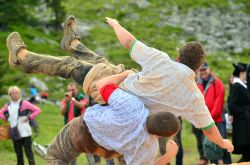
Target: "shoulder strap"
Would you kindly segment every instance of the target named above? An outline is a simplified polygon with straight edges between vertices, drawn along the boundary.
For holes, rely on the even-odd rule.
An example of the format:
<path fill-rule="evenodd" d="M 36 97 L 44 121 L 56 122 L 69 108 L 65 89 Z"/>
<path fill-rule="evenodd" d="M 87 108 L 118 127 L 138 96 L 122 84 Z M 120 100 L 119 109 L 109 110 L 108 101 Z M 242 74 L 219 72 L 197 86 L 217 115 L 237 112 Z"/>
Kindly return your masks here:
<path fill-rule="evenodd" d="M 18 117 L 19 117 L 22 104 L 23 100 L 20 100 L 18 112 Z"/>
<path fill-rule="evenodd" d="M 19 118 L 19 115 L 20 115 L 20 109 L 21 109 L 22 103 L 23 101 L 21 100 L 19 104 L 19 108 L 18 108 L 18 116 L 17 116 L 17 120 Z M 6 104 L 9 106 L 10 105 L 10 102 Z M 9 113 L 9 108 L 7 112 Z M 8 115 L 10 115 L 8 114 Z M 18 124 L 18 122 L 17 123 Z M 8 116 L 9 117 L 9 116 Z"/>
<path fill-rule="evenodd" d="M 20 100 L 18 112 L 17 121 L 17 127 L 18 125 L 18 119 L 20 115 L 20 111 L 22 104 L 22 102 L 24 101 Z"/>

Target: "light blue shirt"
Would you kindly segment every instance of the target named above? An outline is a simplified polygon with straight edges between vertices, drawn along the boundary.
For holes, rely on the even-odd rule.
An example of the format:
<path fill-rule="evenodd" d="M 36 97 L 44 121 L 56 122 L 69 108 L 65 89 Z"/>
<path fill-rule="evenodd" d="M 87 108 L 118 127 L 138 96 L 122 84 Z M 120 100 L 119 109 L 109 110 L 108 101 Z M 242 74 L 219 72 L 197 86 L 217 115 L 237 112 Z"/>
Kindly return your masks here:
<path fill-rule="evenodd" d="M 38 94 L 37 89 L 32 87 L 30 89 L 30 95 L 33 96 L 37 96 Z"/>
<path fill-rule="evenodd" d="M 114 150 L 124 155 L 125 160 L 127 165 L 148 165 L 153 164 L 154 160 L 157 155 L 158 151 L 158 141 L 156 136 L 150 135 L 147 131 L 146 126 L 146 122 L 149 112 L 139 98 L 124 91 L 118 88 L 110 96 L 108 101 L 109 105 L 105 106 L 95 105 L 87 109 L 84 115 L 84 120 L 87 125 L 92 136 L 95 141 L 100 145 L 109 150 Z"/>

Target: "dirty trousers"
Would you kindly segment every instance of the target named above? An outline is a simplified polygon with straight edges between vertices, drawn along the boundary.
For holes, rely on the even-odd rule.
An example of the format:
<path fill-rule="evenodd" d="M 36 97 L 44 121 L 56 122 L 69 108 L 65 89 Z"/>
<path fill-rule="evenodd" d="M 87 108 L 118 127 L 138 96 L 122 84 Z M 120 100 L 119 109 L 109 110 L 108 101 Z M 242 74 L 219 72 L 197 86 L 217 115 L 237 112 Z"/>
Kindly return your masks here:
<path fill-rule="evenodd" d="M 83 116 L 78 116 L 80 117 L 75 118 L 63 127 L 57 135 L 49 146 L 48 151 L 45 158 L 47 163 L 47 165 L 70 165 L 68 164 L 82 153 L 89 153 L 97 155 L 103 157 L 107 159 L 117 158 L 121 156 L 121 154 L 120 154 L 115 151 L 111 151 L 104 148 L 95 142 L 90 133 L 87 126 L 83 120 Z"/>
<path fill-rule="evenodd" d="M 33 53 L 35 52 L 28 52 L 25 59 L 22 62 L 20 68 L 26 73 L 40 73 L 53 76 L 58 76 L 67 79 L 71 78 L 72 79 L 81 86 L 83 86 L 84 92 L 94 98 L 94 100 L 100 104 L 104 104 L 103 100 L 97 91 L 95 85 L 97 81 L 108 76 L 120 73 L 126 70 L 123 65 L 118 65 L 116 66 L 109 62 L 103 57 L 97 55 L 82 44 L 80 44 L 71 52 L 72 56 L 57 57 L 48 55 Z"/>

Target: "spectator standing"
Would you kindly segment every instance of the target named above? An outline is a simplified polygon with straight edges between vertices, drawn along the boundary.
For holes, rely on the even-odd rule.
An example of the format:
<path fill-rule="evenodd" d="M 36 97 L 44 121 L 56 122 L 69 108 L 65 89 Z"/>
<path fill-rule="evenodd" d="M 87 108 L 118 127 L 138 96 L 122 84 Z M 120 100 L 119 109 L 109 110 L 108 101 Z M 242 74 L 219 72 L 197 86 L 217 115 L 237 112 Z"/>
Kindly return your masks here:
<path fill-rule="evenodd" d="M 199 76 L 197 82 L 198 87 L 203 94 L 205 99 L 206 104 L 214 121 L 220 132 L 223 138 L 227 137 L 225 120 L 223 116 L 224 115 L 223 111 L 224 103 L 225 89 L 223 84 L 221 80 L 214 75 L 210 70 L 206 61 L 200 68 L 199 72 Z M 223 163 L 228 164 L 232 163 L 231 162 L 231 158 L 229 153 L 225 150 L 224 149 L 223 158 Z M 218 163 L 218 160 L 210 160 L 212 164 L 213 163 Z"/>
<path fill-rule="evenodd" d="M 234 74 L 230 75 L 228 80 L 229 86 L 229 94 L 227 98 L 227 106 L 226 104 L 227 113 L 225 114 L 226 122 L 227 133 L 231 135 L 232 133 L 232 128 L 233 116 L 230 115 L 229 105 L 230 97 L 231 90 L 234 79 L 234 75 L 232 75 Z"/>
<path fill-rule="evenodd" d="M 67 91 L 65 94 L 64 98 L 61 102 L 61 113 L 64 117 L 64 124 L 66 124 L 74 118 L 80 116 L 85 111 L 88 104 L 88 98 L 83 94 L 79 92 L 76 84 L 74 83 L 70 83 L 67 87 Z"/>
<path fill-rule="evenodd" d="M 64 96 L 63 100 L 61 102 L 61 113 L 64 117 L 64 123 L 65 125 L 69 122 L 75 117 L 77 117 L 84 113 L 87 107 L 89 101 L 87 97 L 83 94 L 78 91 L 77 84 L 73 83 L 69 83 L 67 86 L 67 91 Z M 76 164 L 76 160 L 75 160 L 71 162 L 71 165 L 75 165 Z M 87 156 L 88 162 L 90 158 L 88 155 Z"/>
<path fill-rule="evenodd" d="M 12 136 L 12 140 L 17 159 L 17 165 L 24 165 L 23 152 L 23 146 L 28 159 L 29 165 L 33 165 L 36 163 L 35 162 L 32 150 L 32 140 L 31 138 L 32 132 L 31 128 L 29 124 L 29 121 L 35 118 L 41 111 L 38 107 L 25 100 L 21 100 L 21 93 L 19 88 L 15 86 L 9 88 L 8 93 L 10 98 L 10 102 L 0 109 L 0 118 L 6 120 L 10 123 L 10 127 L 12 128 L 16 127 L 17 129 L 18 138 L 16 139 L 15 140 Z"/>
<path fill-rule="evenodd" d="M 208 160 L 207 159 L 204 155 L 203 149 L 202 146 L 203 135 L 202 130 L 195 128 L 192 124 L 192 131 L 194 134 L 196 138 L 198 153 L 199 151 L 199 161 L 198 165 L 206 165 Z"/>
<path fill-rule="evenodd" d="M 238 64 L 233 64 L 234 68 L 233 74 L 234 76 L 233 84 L 232 84 L 228 103 L 229 105 L 230 114 L 233 116 L 233 121 L 232 123 L 233 127 L 233 131 L 232 135 L 234 147 L 234 154 L 242 154 L 242 157 L 239 162 L 245 162 L 250 161 L 250 97 L 248 92 L 247 81 L 246 83 L 247 78 L 247 74 L 246 73 L 247 69 L 247 65 L 243 63 L 236 63 Z"/>

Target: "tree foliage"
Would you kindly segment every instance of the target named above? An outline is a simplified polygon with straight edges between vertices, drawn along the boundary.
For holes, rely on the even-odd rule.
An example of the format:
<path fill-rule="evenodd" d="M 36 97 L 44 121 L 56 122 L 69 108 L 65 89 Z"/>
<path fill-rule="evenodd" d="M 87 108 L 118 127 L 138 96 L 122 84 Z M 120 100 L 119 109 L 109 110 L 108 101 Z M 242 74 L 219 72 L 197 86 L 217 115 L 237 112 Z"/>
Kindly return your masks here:
<path fill-rule="evenodd" d="M 31 22 L 35 20 L 32 20 L 32 16 L 29 13 L 29 8 L 31 8 L 36 5 L 38 5 L 39 1 L 33 0 L 0 0 L 0 26 L 2 30 L 7 30 L 9 25 L 13 23 L 24 22 Z"/>
<path fill-rule="evenodd" d="M 65 12 L 64 8 L 61 3 L 61 0 L 45 0 L 45 3 L 46 1 L 48 7 L 51 8 L 54 13 L 55 18 L 54 19 L 52 22 L 52 25 L 57 29 L 61 28 L 61 24 L 65 18 L 66 13 Z"/>

